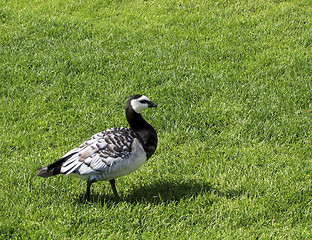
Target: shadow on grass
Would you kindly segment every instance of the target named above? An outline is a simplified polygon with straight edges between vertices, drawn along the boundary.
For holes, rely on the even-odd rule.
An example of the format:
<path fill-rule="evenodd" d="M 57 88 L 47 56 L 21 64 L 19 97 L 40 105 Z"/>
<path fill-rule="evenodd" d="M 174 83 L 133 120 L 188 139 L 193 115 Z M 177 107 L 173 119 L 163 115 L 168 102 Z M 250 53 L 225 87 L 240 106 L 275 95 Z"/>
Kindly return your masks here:
<path fill-rule="evenodd" d="M 211 185 L 210 183 L 191 181 L 184 182 L 166 181 L 160 181 L 149 184 L 151 185 L 134 188 L 133 190 L 125 199 L 130 202 L 147 202 L 160 203 L 176 201 L 180 201 L 181 199 L 190 198 L 196 196 L 200 194 L 205 194 L 209 193 L 211 189 Z"/>
<path fill-rule="evenodd" d="M 245 189 L 231 189 L 223 190 L 216 187 L 212 187 L 212 184 L 208 182 L 197 181 L 193 180 L 185 181 L 179 181 L 162 180 L 155 182 L 153 182 L 147 185 L 139 186 L 134 187 L 133 189 L 126 193 L 119 193 L 121 197 L 116 198 L 111 190 L 109 185 L 109 191 L 105 191 L 108 193 L 98 192 L 91 192 L 90 200 L 82 200 L 81 198 L 77 198 L 77 203 L 94 202 L 109 205 L 122 202 L 126 202 L 134 204 L 141 203 L 165 204 L 172 203 L 179 203 L 183 199 L 190 199 L 197 196 L 201 195 L 203 196 L 213 194 L 209 201 L 210 202 L 218 201 L 218 198 L 234 199 L 239 197 L 245 194 Z"/>
<path fill-rule="evenodd" d="M 128 194 L 122 195 L 120 192 L 120 198 L 115 198 L 113 194 L 104 195 L 100 193 L 91 193 L 90 202 L 112 202 L 118 203 L 118 202 L 141 203 L 157 203 L 155 204 L 178 202 L 182 199 L 186 199 L 202 194 L 208 194 L 212 188 L 210 183 L 192 181 L 182 182 L 171 181 L 167 180 L 168 181 L 159 181 L 143 186 L 134 187 Z"/>

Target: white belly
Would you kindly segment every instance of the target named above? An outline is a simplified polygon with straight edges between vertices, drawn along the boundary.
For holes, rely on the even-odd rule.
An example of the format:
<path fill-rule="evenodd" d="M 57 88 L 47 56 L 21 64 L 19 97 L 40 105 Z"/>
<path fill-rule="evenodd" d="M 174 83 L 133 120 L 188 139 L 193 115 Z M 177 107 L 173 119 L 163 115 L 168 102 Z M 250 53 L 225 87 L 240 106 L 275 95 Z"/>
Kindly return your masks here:
<path fill-rule="evenodd" d="M 95 178 L 97 181 L 114 179 L 128 174 L 136 170 L 144 164 L 147 159 L 146 157 L 146 153 L 144 150 L 143 146 L 140 144 L 138 139 L 134 139 L 133 143 L 132 144 L 132 150 L 129 156 L 129 157 L 121 159 L 113 163 L 111 167 L 109 167 L 109 169 L 107 173 L 100 173 L 96 175 L 91 176 L 91 179 Z"/>

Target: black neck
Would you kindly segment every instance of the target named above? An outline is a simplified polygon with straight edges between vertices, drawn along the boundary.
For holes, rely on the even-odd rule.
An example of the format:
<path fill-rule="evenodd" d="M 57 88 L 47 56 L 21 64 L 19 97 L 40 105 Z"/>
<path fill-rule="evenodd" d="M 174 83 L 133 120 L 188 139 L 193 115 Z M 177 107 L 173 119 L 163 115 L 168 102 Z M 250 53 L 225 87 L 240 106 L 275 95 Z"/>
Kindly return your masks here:
<path fill-rule="evenodd" d="M 126 115 L 128 122 L 130 126 L 133 131 L 138 131 L 144 129 L 149 130 L 154 128 L 148 123 L 145 120 L 142 116 L 142 115 L 137 113 L 131 108 L 126 110 Z"/>
<path fill-rule="evenodd" d="M 144 148 L 146 152 L 148 158 L 155 152 L 157 144 L 157 136 L 156 132 L 152 126 L 144 120 L 144 119 L 141 114 L 136 113 L 132 108 L 126 108 L 126 116 L 132 130 L 138 135 L 142 142 Z"/>

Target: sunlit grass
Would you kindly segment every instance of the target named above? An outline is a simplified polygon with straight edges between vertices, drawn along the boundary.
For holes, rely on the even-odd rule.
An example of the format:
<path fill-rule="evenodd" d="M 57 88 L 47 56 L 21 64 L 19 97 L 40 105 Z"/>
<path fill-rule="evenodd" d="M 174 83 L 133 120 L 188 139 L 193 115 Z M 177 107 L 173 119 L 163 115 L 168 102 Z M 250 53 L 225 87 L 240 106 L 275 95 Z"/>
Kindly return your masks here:
<path fill-rule="evenodd" d="M 311 156 L 311 88 L 311 4 L 307 1 L 122 1 L 8 1 L 0 0 L 0 162 L 0 238 L 65 239 L 276 239 L 311 238 L 312 167 Z M 144 112 L 144 117 L 155 127 L 159 136 L 159 146 L 154 156 L 136 172 L 115 181 L 122 199 L 115 199 L 108 182 L 93 184 L 90 202 L 81 203 L 80 198 L 86 190 L 86 183 L 76 179 L 62 176 L 46 179 L 35 177 L 36 169 L 54 161 L 95 133 L 111 127 L 128 126 L 124 114 L 124 105 L 127 97 L 136 93 L 145 94 L 160 107 Z"/>

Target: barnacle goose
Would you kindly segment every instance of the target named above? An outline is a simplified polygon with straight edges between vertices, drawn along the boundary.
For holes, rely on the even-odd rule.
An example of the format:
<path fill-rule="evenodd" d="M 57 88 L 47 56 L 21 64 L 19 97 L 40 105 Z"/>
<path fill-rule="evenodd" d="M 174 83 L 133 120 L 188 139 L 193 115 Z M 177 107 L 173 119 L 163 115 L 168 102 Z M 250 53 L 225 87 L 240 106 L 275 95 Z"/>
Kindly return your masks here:
<path fill-rule="evenodd" d="M 148 159 L 152 156 L 156 149 L 157 145 L 157 134 L 153 127 L 143 119 L 141 112 L 148 108 L 158 106 L 143 95 L 133 95 L 127 100 L 125 109 L 127 118 L 130 128 L 112 128 L 94 135 L 78 147 L 70 151 L 60 159 L 51 164 L 38 169 L 37 176 L 47 178 L 58 174 L 71 175 L 87 181 L 87 188 L 84 198 L 89 200 L 90 194 L 90 187 L 92 183 L 103 180 L 109 180 L 115 196 L 119 197 L 115 185 L 115 179 L 130 173 L 136 170 Z"/>

